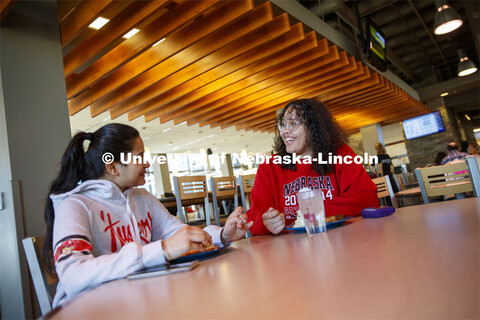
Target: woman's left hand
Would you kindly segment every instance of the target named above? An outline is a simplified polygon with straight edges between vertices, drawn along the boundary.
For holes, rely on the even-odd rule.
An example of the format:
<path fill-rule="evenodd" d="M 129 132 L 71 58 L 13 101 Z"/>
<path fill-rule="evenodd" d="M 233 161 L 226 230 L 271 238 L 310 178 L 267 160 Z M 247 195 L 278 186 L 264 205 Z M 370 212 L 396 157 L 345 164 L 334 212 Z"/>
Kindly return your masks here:
<path fill-rule="evenodd" d="M 226 222 L 221 234 L 222 242 L 228 243 L 234 241 L 241 239 L 252 225 L 253 221 L 247 223 L 247 215 L 243 211 L 243 207 L 237 207 L 229 216 Z"/>

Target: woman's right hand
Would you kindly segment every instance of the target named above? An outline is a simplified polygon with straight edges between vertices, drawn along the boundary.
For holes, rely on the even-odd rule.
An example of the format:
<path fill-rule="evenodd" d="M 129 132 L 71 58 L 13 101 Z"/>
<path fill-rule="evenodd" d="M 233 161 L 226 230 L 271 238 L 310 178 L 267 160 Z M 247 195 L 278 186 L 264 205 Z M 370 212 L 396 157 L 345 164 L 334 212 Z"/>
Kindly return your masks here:
<path fill-rule="evenodd" d="M 263 222 L 265 226 L 271 233 L 276 234 L 280 233 L 285 227 L 285 220 L 284 213 L 281 213 L 277 210 L 271 207 L 270 207 L 267 212 L 264 213 L 262 217 L 263 218 Z"/>
<path fill-rule="evenodd" d="M 167 260 L 172 260 L 177 258 L 181 256 L 185 253 L 190 250 L 194 250 L 203 251 L 212 243 L 212 238 L 207 232 L 200 228 L 195 226 L 184 226 L 175 233 L 169 238 L 163 241 L 164 254 Z"/>

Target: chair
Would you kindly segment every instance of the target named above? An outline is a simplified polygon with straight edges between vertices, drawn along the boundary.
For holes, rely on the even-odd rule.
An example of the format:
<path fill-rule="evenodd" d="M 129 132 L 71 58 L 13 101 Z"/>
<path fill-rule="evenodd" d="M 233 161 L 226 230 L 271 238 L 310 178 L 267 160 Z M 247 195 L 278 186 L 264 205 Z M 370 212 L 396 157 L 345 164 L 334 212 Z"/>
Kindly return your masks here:
<path fill-rule="evenodd" d="M 256 175 L 257 174 L 251 174 L 249 175 L 241 175 L 237 177 L 237 183 L 239 187 L 240 191 L 241 201 L 242 199 L 242 206 L 245 213 L 250 207 L 250 195 L 253 188 Z M 250 230 L 248 230 L 245 235 L 246 238 L 250 238 L 252 236 Z"/>
<path fill-rule="evenodd" d="M 237 185 L 236 180 L 234 176 L 228 176 L 224 177 L 211 177 L 212 199 L 214 212 L 216 224 L 220 226 L 220 215 L 219 211 L 218 202 L 221 201 L 225 212 L 228 216 L 228 209 L 225 204 L 225 200 L 233 199 L 235 204 L 235 209 L 238 205 L 237 190 Z"/>
<path fill-rule="evenodd" d="M 404 191 L 413 188 L 413 179 L 411 178 L 409 173 L 401 173 L 393 175 L 394 182 L 395 182 L 398 188 L 399 192 L 395 193 L 395 196 L 397 200 L 397 204 L 401 204 L 402 207 L 413 205 L 420 204 L 421 200 L 421 195 L 415 195 L 414 193 L 410 194 L 403 192 Z"/>
<path fill-rule="evenodd" d="M 242 201 L 242 205 L 244 209 L 244 212 L 248 210 L 250 206 L 250 194 L 254 186 L 255 174 L 252 174 L 248 175 L 242 175 L 238 177 L 237 178 L 237 182 L 240 188 L 240 193 Z M 248 207 L 247 204 L 247 199 L 248 201 Z"/>
<path fill-rule="evenodd" d="M 52 308 L 52 296 L 49 289 L 49 285 L 58 283 L 58 278 L 56 273 L 52 274 L 46 272 L 42 264 L 41 254 L 45 238 L 43 237 L 30 237 L 22 240 L 23 245 L 32 280 L 35 290 L 42 315 L 47 314 Z"/>
<path fill-rule="evenodd" d="M 410 172 L 403 172 L 402 175 L 404 181 L 407 188 L 412 187 L 413 187 L 417 184 L 416 175 Z"/>
<path fill-rule="evenodd" d="M 397 186 L 398 191 L 402 191 L 406 189 L 406 188 L 402 174 L 393 174 L 393 178 L 394 182 Z M 403 199 L 400 199 L 401 206 L 403 207 L 407 206 L 407 200 L 402 198 Z"/>
<path fill-rule="evenodd" d="M 403 176 L 400 172 L 400 174 L 394 174 L 393 177 L 394 181 L 396 184 L 399 191 L 405 190 L 406 188 L 406 184 Z"/>
<path fill-rule="evenodd" d="M 473 189 L 475 197 L 480 197 L 480 157 L 472 157 L 470 158 L 466 158 L 466 161 L 472 185 L 473 185 Z"/>
<path fill-rule="evenodd" d="M 188 222 L 188 216 L 182 207 L 197 204 L 203 206 L 206 225 L 211 225 L 209 209 L 209 202 L 206 178 L 205 176 L 182 176 L 182 177 L 173 177 L 178 216 L 183 223 L 194 223 L 199 220 Z"/>
<path fill-rule="evenodd" d="M 467 167 L 466 162 L 459 162 L 452 164 L 448 164 L 440 166 L 421 168 L 414 169 L 415 171 L 424 203 L 429 203 L 429 197 L 440 196 L 445 196 L 451 194 L 459 194 L 472 191 L 473 190 Z"/>
<path fill-rule="evenodd" d="M 393 207 L 396 208 L 398 207 L 397 204 L 393 190 L 388 176 L 385 176 L 377 178 L 371 180 L 376 184 L 377 188 L 377 195 L 380 200 L 383 200 L 383 198 L 388 197 L 390 198 Z"/>

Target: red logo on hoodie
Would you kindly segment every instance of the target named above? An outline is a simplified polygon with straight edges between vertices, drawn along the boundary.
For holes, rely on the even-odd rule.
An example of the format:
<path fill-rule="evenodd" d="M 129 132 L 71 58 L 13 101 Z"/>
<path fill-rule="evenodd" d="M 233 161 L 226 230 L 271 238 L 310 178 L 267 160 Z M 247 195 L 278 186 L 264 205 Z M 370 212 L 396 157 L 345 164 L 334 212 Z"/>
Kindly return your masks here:
<path fill-rule="evenodd" d="M 117 252 L 117 239 L 120 243 L 120 248 L 127 243 L 134 241 L 132 236 L 131 225 L 118 225 L 120 221 L 112 222 L 110 213 L 106 214 L 107 221 L 105 221 L 105 215 L 103 211 L 100 211 L 102 220 L 107 223 L 107 225 L 104 230 L 104 232 L 109 232 L 111 237 L 111 253 Z M 150 243 L 150 239 L 152 228 L 152 218 L 149 212 L 148 213 L 147 219 L 138 221 L 138 226 L 140 239 L 146 244 Z"/>

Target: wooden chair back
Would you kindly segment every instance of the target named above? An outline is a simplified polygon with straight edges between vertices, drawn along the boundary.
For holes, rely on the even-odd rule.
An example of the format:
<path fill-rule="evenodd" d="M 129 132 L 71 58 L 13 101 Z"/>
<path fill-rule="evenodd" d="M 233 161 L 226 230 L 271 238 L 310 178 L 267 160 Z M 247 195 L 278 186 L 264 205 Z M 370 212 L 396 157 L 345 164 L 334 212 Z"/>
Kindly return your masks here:
<path fill-rule="evenodd" d="M 203 198 L 208 195 L 208 191 L 206 181 L 206 176 L 182 176 L 180 177 L 174 177 L 178 184 L 178 193 L 181 200 L 196 199 Z"/>
<path fill-rule="evenodd" d="M 238 206 L 237 193 L 237 184 L 236 180 L 234 176 L 228 176 L 224 177 L 212 177 L 211 180 L 212 196 L 212 200 L 214 211 L 216 224 L 220 226 L 220 211 L 218 205 L 219 201 L 225 200 L 226 197 L 233 199 L 236 207 Z M 224 206 L 224 210 L 226 210 L 226 206 Z"/>
<path fill-rule="evenodd" d="M 58 277 L 55 273 L 51 274 L 44 269 L 42 261 L 42 252 L 45 240 L 45 237 L 29 237 L 22 240 L 23 245 L 32 280 L 42 315 L 46 315 L 52 308 L 52 297 L 49 286 L 58 283 Z"/>
<path fill-rule="evenodd" d="M 414 169 L 415 171 L 424 202 L 425 203 L 429 203 L 429 197 L 446 195 L 451 194 L 463 193 L 473 191 L 473 188 L 470 179 L 466 162 L 459 162 L 457 163 L 438 166 Z"/>
<path fill-rule="evenodd" d="M 184 208 L 185 205 L 198 204 L 203 205 L 206 225 L 210 225 L 209 201 L 208 196 L 208 190 L 206 180 L 206 176 L 182 176 L 178 177 L 173 177 L 178 216 L 183 223 L 189 223 Z"/>
<path fill-rule="evenodd" d="M 397 204 L 393 190 L 388 176 L 383 176 L 381 177 L 372 179 L 372 181 L 376 184 L 377 188 L 377 195 L 379 199 L 384 199 L 382 198 L 389 197 L 391 200 L 392 206 L 396 208 L 398 207 Z"/>
<path fill-rule="evenodd" d="M 257 174 L 251 174 L 247 175 L 242 175 L 238 177 L 237 181 L 240 187 L 240 193 L 242 201 L 242 205 L 244 209 L 244 211 L 248 210 L 250 201 L 250 194 L 253 188 L 256 175 Z M 247 199 L 248 201 L 248 206 L 247 203 Z"/>
<path fill-rule="evenodd" d="M 401 191 L 406 189 L 406 184 L 404 180 L 404 176 L 400 173 L 401 174 L 396 174 L 393 176 L 397 185 L 398 189 L 399 190 Z"/>
<path fill-rule="evenodd" d="M 236 180 L 234 176 L 227 176 L 225 177 L 212 177 L 212 193 L 214 189 L 215 190 L 215 194 L 217 197 L 230 196 L 234 196 L 237 192 L 237 185 Z"/>

